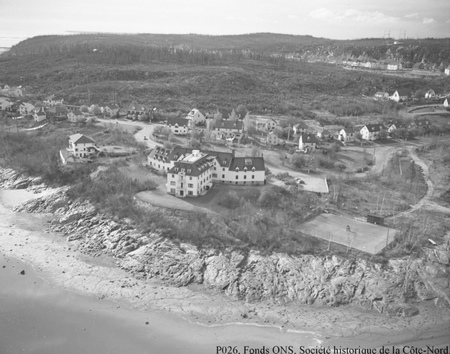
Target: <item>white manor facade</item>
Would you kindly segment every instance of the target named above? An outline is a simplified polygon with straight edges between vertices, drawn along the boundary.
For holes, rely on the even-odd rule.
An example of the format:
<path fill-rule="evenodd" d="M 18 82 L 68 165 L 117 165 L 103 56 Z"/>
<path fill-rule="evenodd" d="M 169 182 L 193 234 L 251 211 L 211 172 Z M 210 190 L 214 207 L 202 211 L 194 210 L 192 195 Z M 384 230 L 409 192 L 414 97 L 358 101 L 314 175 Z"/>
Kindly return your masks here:
<path fill-rule="evenodd" d="M 263 157 L 236 157 L 234 152 L 201 151 L 178 147 L 171 150 L 158 147 L 152 151 L 148 157 L 148 166 L 154 169 L 167 173 L 167 192 L 178 197 L 192 197 L 201 195 L 205 193 L 212 187 L 213 183 L 244 185 L 262 185 L 266 183 L 265 166 Z"/>

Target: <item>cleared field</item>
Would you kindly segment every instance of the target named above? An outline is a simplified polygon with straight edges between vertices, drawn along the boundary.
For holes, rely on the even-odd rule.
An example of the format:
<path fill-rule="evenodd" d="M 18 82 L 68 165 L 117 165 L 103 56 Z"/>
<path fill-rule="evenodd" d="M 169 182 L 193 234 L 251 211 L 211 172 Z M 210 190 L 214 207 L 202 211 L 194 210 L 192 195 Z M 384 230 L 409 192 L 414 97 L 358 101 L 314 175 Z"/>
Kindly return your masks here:
<path fill-rule="evenodd" d="M 346 246 L 368 253 L 375 254 L 379 252 L 391 242 L 394 240 L 394 236 L 400 231 L 394 229 L 380 226 L 345 217 L 329 214 L 322 214 L 307 222 L 302 225 L 301 230 L 303 233 Z M 347 230 L 349 226 L 350 231 Z"/>

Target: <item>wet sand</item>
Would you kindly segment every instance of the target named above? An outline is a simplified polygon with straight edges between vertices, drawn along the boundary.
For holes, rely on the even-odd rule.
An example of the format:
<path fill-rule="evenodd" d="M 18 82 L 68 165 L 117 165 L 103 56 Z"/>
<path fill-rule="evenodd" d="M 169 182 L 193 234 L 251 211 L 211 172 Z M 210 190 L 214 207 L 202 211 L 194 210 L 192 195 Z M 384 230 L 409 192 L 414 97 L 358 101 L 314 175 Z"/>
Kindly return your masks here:
<path fill-rule="evenodd" d="M 111 259 L 93 258 L 80 254 L 72 249 L 73 245 L 60 236 L 46 231 L 47 216 L 12 212 L 10 207 L 33 196 L 28 191 L 0 191 L 0 354 L 21 352 L 38 353 L 182 353 L 217 353 L 217 346 L 235 346 L 243 354 L 245 345 L 257 349 L 291 345 L 298 350 L 298 346 L 341 345 L 352 348 L 375 348 L 385 344 L 396 343 L 401 346 L 407 343 L 447 345 L 450 316 L 430 305 L 421 308 L 421 315 L 408 319 L 391 318 L 371 313 L 366 314 L 349 307 L 326 309 L 294 306 L 278 307 L 266 304 L 248 304 L 230 299 L 218 294 L 209 294 L 184 288 L 172 288 L 153 280 L 145 281 L 135 279 L 116 267 Z M 249 313 L 248 319 L 241 318 L 241 313 Z M 25 268 L 25 275 L 17 274 Z"/>

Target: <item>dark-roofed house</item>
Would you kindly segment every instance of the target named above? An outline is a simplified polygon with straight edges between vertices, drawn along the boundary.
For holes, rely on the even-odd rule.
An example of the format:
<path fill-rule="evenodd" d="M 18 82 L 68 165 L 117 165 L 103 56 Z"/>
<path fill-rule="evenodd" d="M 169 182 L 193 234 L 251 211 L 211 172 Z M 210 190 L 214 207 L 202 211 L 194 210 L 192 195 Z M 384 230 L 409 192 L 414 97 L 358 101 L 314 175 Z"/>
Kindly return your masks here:
<path fill-rule="evenodd" d="M 168 118 L 167 123 L 168 126 L 171 130 L 173 134 L 178 135 L 184 135 L 188 134 L 190 127 L 190 120 L 185 118 Z"/>
<path fill-rule="evenodd" d="M 313 134 L 309 133 L 301 133 L 299 137 L 299 150 L 302 151 L 314 151 L 319 143 L 319 140 L 317 136 Z"/>
<path fill-rule="evenodd" d="M 214 131 L 224 139 L 227 138 L 233 138 L 243 133 L 243 122 L 238 120 L 222 120 L 216 127 L 215 125 Z"/>
<path fill-rule="evenodd" d="M 188 197 L 196 197 L 204 194 L 213 186 L 212 175 L 212 164 L 207 158 L 207 154 L 203 153 L 198 150 L 193 150 L 191 154 L 176 162 L 175 162 L 174 166 L 167 171 L 167 185 L 166 183 L 167 192 L 181 198 Z"/>
<path fill-rule="evenodd" d="M 360 133 L 362 137 L 362 139 L 370 141 L 377 140 L 381 131 L 385 129 L 383 125 L 378 123 L 376 124 L 368 124 L 363 127 L 360 131 Z"/>
<path fill-rule="evenodd" d="M 390 99 L 396 101 L 396 102 L 405 101 L 409 100 L 409 99 L 411 96 L 411 90 L 407 89 L 398 89 L 400 90 L 396 90 L 390 97 Z"/>
<path fill-rule="evenodd" d="M 132 119 L 141 119 L 139 118 L 150 112 L 150 110 L 149 106 L 143 104 L 139 104 L 135 102 L 133 102 L 128 106 L 127 111 L 127 118 Z"/>
<path fill-rule="evenodd" d="M 258 185 L 265 184 L 265 165 L 263 157 L 233 157 L 231 161 L 229 169 L 224 182 L 239 185 Z"/>
<path fill-rule="evenodd" d="M 117 116 L 117 114 L 119 111 L 120 107 L 116 104 L 108 104 L 103 107 L 103 112 L 106 116 L 111 117 Z"/>
<path fill-rule="evenodd" d="M 77 110 L 73 110 L 75 111 L 69 111 L 69 113 L 67 115 L 68 121 L 72 122 L 73 123 L 82 122 L 86 121 L 86 118 L 81 111 Z"/>
<path fill-rule="evenodd" d="M 38 108 L 40 109 L 35 110 L 33 117 L 35 122 L 40 122 L 47 119 L 47 116 L 44 108 L 42 107 Z"/>
<path fill-rule="evenodd" d="M 59 105 L 51 107 L 48 111 L 48 115 L 52 118 L 56 120 L 63 120 L 67 119 L 68 110 L 67 109 L 65 106 L 64 106 Z"/>
<path fill-rule="evenodd" d="M 95 153 L 98 149 L 94 140 L 87 136 L 79 133 L 69 136 L 69 148 L 66 150 L 75 157 L 87 157 Z"/>

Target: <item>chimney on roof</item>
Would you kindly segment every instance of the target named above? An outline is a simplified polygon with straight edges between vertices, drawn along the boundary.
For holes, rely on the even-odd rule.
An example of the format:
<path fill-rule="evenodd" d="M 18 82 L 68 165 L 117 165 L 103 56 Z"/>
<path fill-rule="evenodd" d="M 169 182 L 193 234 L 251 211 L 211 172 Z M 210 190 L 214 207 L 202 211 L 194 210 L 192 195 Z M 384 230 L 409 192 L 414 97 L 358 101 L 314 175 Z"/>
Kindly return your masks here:
<path fill-rule="evenodd" d="M 233 158 L 235 157 L 235 149 L 232 149 L 231 153 Z"/>

